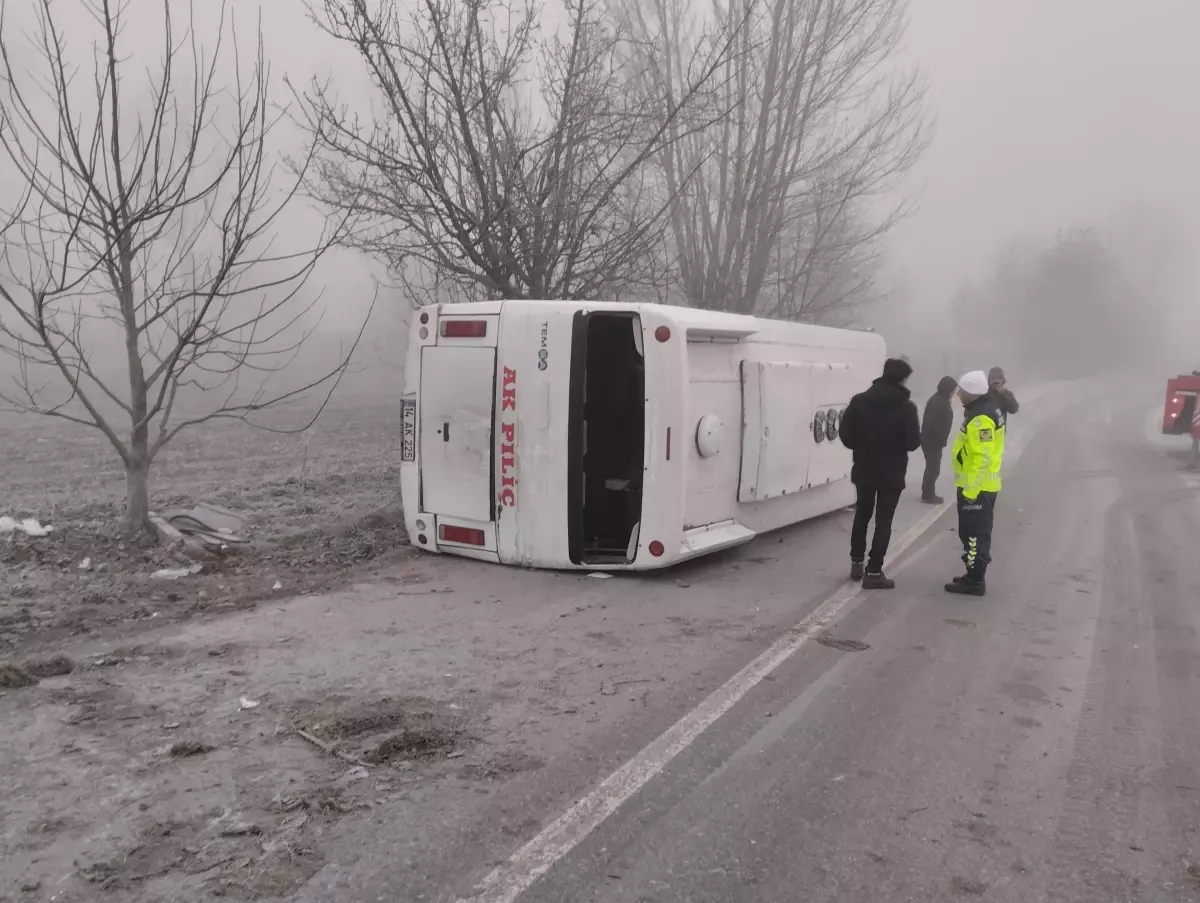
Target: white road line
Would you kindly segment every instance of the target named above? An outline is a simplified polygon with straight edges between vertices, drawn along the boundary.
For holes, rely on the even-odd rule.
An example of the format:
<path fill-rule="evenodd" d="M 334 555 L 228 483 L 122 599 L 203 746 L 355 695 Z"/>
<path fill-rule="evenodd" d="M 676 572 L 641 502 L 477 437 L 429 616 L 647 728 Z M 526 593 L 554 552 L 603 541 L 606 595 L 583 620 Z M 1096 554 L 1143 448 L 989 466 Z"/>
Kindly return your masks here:
<path fill-rule="evenodd" d="M 548 870 L 571 851 L 661 771 L 711 725 L 747 695 L 757 685 L 831 623 L 863 592 L 860 584 L 849 582 L 713 693 L 517 851 L 479 884 L 474 895 L 460 899 L 457 903 L 512 903 Z M 948 501 L 932 509 L 890 546 L 889 565 L 902 555 L 954 505 Z M 1014 462 L 1022 454 L 1024 442 L 1006 453 L 1006 463 Z"/>

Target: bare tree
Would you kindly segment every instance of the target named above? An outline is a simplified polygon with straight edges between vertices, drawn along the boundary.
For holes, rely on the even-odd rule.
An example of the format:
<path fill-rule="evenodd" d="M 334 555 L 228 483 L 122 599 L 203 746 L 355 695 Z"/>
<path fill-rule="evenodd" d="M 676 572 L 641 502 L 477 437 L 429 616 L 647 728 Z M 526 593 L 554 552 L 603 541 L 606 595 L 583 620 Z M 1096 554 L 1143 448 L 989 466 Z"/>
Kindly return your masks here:
<path fill-rule="evenodd" d="M 322 0 L 309 7 L 318 26 L 358 51 L 382 101 L 379 121 L 363 123 L 351 116 L 321 85 L 305 95 L 311 130 L 323 139 L 326 153 L 313 193 L 334 208 L 365 214 L 374 227 L 355 234 L 354 245 L 386 262 L 395 274 L 414 267 L 424 289 L 444 298 L 448 291 L 458 298 L 595 298 L 651 287 L 660 276 L 661 225 L 668 201 L 660 181 L 647 165 L 671 142 L 708 126 L 722 115 L 709 104 L 733 42 L 698 40 L 687 60 L 677 59 L 678 83 L 664 106 L 660 98 L 630 94 L 627 88 L 642 57 L 592 0 L 570 0 L 560 34 L 543 35 L 541 6 L 510 0 L 416 0 L 410 15 L 390 0 Z"/>
<path fill-rule="evenodd" d="M 879 241 L 907 210 L 904 204 L 874 216 L 868 204 L 911 168 L 928 141 L 929 129 L 923 114 L 924 88 L 918 73 L 898 71 L 895 58 L 904 27 L 904 0 L 785 0 L 755 7 L 744 0 L 713 0 L 711 17 L 724 29 L 737 29 L 739 52 L 727 55 L 716 80 L 726 92 L 719 105 L 734 112 L 711 127 L 665 141 L 659 157 L 671 199 L 670 220 L 681 288 L 690 303 L 709 308 L 796 318 L 821 318 L 862 298 L 871 291 Z M 648 77 L 637 86 L 640 94 L 659 94 L 667 110 L 675 103 L 681 58 L 687 59 L 687 24 L 703 17 L 687 0 L 611 0 L 619 18 L 648 39 L 642 44 Z M 670 35 L 674 39 L 657 44 L 650 35 Z"/>
<path fill-rule="evenodd" d="M 276 389 L 270 378 L 293 360 L 315 327 L 311 314 L 318 299 L 301 297 L 315 264 L 346 233 L 347 219 L 336 220 L 300 252 L 275 250 L 281 216 L 292 207 L 300 179 L 279 188 L 267 142 L 282 112 L 272 107 L 260 30 L 249 74 L 240 67 L 236 33 L 222 8 L 218 38 L 206 54 L 192 26 L 177 34 L 169 0 L 161 3 L 165 22 L 161 58 L 142 85 L 125 74 L 135 68 L 120 40 L 129 11 L 115 0 L 81 0 L 66 7 L 56 0 L 37 0 L 37 28 L 23 39 L 4 26 L 0 7 L 0 147 L 26 191 L 4 219 L 0 300 L 0 348 L 18 360 L 21 373 L 1 396 L 11 407 L 98 429 L 119 454 L 127 476 L 126 528 L 133 532 L 149 528 L 149 472 L 157 454 L 183 430 L 223 418 L 241 419 L 324 386 L 326 401 L 350 358 L 324 373 L 301 377 L 299 385 Z M 87 12 L 97 30 L 90 71 L 72 64 L 63 25 Z M 18 71 L 10 45 L 19 39 L 36 48 L 45 72 Z M 124 376 L 114 379 L 102 364 L 106 349 L 122 349 Z M 235 73 L 232 87 L 217 84 L 221 68 Z M 311 153 L 298 166 L 306 172 Z"/>

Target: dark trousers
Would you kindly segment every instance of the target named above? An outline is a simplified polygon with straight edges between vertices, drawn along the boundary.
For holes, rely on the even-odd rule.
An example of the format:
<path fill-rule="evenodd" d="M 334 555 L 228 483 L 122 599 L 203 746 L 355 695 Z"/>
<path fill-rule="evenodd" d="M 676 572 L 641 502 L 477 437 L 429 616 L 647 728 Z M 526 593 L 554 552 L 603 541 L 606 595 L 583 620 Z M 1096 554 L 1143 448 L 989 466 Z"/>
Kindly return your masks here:
<path fill-rule="evenodd" d="M 925 469 L 922 484 L 922 498 L 928 499 L 936 495 L 936 482 L 939 477 L 944 453 L 944 447 L 922 446 L 925 459 Z"/>
<path fill-rule="evenodd" d="M 902 490 L 884 489 L 872 486 L 858 485 L 856 507 L 851 534 L 851 561 L 862 562 L 866 553 L 867 531 L 873 515 L 875 519 L 874 535 L 866 569 L 869 574 L 881 572 L 890 541 L 893 520 Z"/>
<path fill-rule="evenodd" d="M 957 503 L 960 539 L 963 545 L 963 559 L 969 580 L 973 582 L 983 582 L 991 556 L 991 542 L 997 493 L 980 492 L 976 500 L 967 500 L 959 488 L 957 495 Z"/>

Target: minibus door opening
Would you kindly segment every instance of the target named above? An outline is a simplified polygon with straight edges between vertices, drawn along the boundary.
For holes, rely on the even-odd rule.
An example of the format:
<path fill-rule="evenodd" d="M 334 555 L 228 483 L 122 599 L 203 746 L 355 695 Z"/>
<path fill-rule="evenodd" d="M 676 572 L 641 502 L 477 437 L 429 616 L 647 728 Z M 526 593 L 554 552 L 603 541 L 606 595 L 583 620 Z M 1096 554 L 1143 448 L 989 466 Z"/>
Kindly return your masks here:
<path fill-rule="evenodd" d="M 641 323 L 636 313 L 580 313 L 575 316 L 571 369 L 569 443 L 570 478 L 568 484 L 569 550 L 573 564 L 628 564 L 636 554 L 636 533 L 641 517 L 644 462 L 645 413 L 645 370 L 640 339 Z"/>

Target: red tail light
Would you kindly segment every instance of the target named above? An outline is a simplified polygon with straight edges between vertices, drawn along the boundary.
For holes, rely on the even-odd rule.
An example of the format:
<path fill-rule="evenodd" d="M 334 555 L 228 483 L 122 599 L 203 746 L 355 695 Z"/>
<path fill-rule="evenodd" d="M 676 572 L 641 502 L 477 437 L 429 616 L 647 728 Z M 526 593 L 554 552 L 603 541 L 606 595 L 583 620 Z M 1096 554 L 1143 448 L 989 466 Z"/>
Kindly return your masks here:
<path fill-rule="evenodd" d="M 649 543 L 648 550 L 653 557 L 660 557 L 664 554 L 665 549 L 662 543 L 656 540 Z"/>
<path fill-rule="evenodd" d="M 482 530 L 450 525 L 439 525 L 439 539 L 443 541 L 468 545 L 481 546 L 485 545 L 485 535 Z"/>
<path fill-rule="evenodd" d="M 440 336 L 450 338 L 485 338 L 487 333 L 487 320 L 442 320 L 440 324 Z"/>

